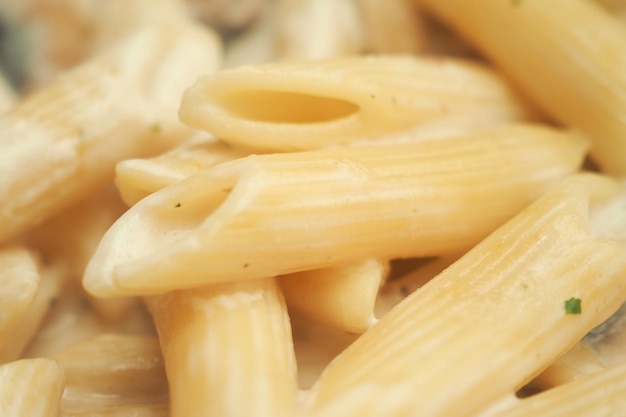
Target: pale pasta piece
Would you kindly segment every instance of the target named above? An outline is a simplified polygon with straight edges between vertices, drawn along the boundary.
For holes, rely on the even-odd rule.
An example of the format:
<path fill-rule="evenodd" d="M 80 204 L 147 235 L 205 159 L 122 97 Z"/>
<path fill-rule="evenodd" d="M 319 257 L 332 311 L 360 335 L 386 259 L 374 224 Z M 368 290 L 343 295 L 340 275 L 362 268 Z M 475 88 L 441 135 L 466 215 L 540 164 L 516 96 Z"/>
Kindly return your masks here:
<path fill-rule="evenodd" d="M 251 280 L 174 292 L 149 298 L 148 305 L 157 327 L 164 356 L 170 391 L 170 405 L 172 417 L 202 416 L 265 416 L 269 417 L 292 416 L 296 407 L 297 384 L 295 362 L 289 320 L 282 296 L 274 278 Z"/>
<path fill-rule="evenodd" d="M 626 287 L 622 284 L 626 273 L 626 245 L 613 239 L 592 237 L 589 232 L 588 211 L 619 194 L 619 184 L 607 178 L 588 174 L 571 178 L 524 210 L 419 290 L 402 302 L 336 358 L 321 376 L 309 399 L 310 415 L 331 416 L 426 415 L 430 416 L 473 415 L 509 393 L 521 387 L 550 363 L 569 349 L 591 329 L 609 317 L 626 299 Z"/>
<path fill-rule="evenodd" d="M 104 333 L 87 340 L 71 345 L 49 356 L 60 364 L 64 371 L 66 385 L 62 403 L 64 413 L 88 407 L 115 407 L 127 405 L 166 405 L 168 397 L 168 388 L 163 359 L 158 340 L 155 336 L 142 336 Z"/>
<path fill-rule="evenodd" d="M 614 367 L 585 376 L 573 382 L 566 384 L 517 402 L 514 406 L 507 408 L 496 413 L 481 415 L 481 417 L 566 417 L 570 416 L 585 417 L 611 416 L 618 417 L 626 414 L 626 368 L 626 364 L 621 364 Z"/>
<path fill-rule="evenodd" d="M 425 51 L 425 29 L 422 22 L 421 13 L 413 0 L 390 0 L 383 2 L 376 0 L 356 0 L 363 20 L 366 51 L 377 53 L 411 53 L 418 54 Z"/>
<path fill-rule="evenodd" d="M 364 49 L 365 35 L 363 24 L 355 0 L 279 0 L 276 7 L 277 19 L 277 54 L 280 59 L 324 59 L 356 54 Z"/>
<path fill-rule="evenodd" d="M 194 26 L 171 27 L 167 26 L 141 31 L 122 45 L 67 73 L 45 89 L 25 99 L 0 118 L 0 197 L 3 203 L 0 209 L 0 242 L 38 224 L 112 181 L 115 163 L 123 159 L 150 155 L 166 150 L 191 133 L 176 120 L 176 106 L 182 91 L 197 74 L 215 64 L 216 41 L 210 32 Z"/>
<path fill-rule="evenodd" d="M 280 284 L 285 296 L 288 305 L 304 314 L 325 324 L 353 333 L 362 333 L 376 321 L 374 314 L 374 307 L 378 291 L 385 279 L 388 269 L 387 263 L 379 260 L 369 260 L 328 268 L 300 272 L 280 277 Z"/>
<path fill-rule="evenodd" d="M 40 280 L 36 295 L 23 315 L 13 330 L 4 349 L 0 351 L 0 363 L 16 360 L 22 357 L 23 353 L 35 335 L 50 309 L 54 301 L 60 294 L 66 281 L 63 271 L 58 268 L 52 267 L 44 267 L 39 270 Z"/>
<path fill-rule="evenodd" d="M 25 248 L 17 246 L 5 246 L 0 249 L 0 364 L 4 352 L 10 345 L 11 339 L 10 335 L 26 313 L 36 296 L 40 283 L 40 274 L 38 268 L 38 261 L 34 253 Z"/>
<path fill-rule="evenodd" d="M 620 175 L 626 174 L 626 103 L 626 27 L 592 0 L 565 0 L 545 1 L 535 0 L 513 1 L 484 0 L 469 2 L 457 0 L 420 0 L 422 4 L 456 29 L 490 58 L 539 106 L 561 123 L 579 129 L 593 140 L 591 154 L 602 169 L 611 174 Z"/>
<path fill-rule="evenodd" d="M 36 359 L 26 359 L 8 363 L 0 366 L 0 414 L 4 417 L 57 417 L 59 413 L 61 396 L 64 388 L 64 376 L 62 368 L 54 361 L 49 359 L 40 358 Z"/>
<path fill-rule="evenodd" d="M 314 61 L 282 62 L 236 68 L 201 78 L 185 94 L 180 112 L 181 120 L 191 126 L 208 131 L 220 139 L 254 149 L 282 151 L 310 149 L 349 142 L 363 137 L 374 137 L 402 130 L 416 124 L 456 117 L 491 119 L 495 122 L 522 120 L 532 117 L 532 112 L 497 74 L 486 67 L 464 61 L 450 59 L 403 56 L 367 56 Z"/>
<path fill-rule="evenodd" d="M 151 158 L 124 160 L 117 164 L 115 182 L 125 203 L 130 206 L 149 195 L 159 190 L 184 179 L 201 170 L 209 168 L 220 163 L 249 155 L 246 151 L 237 148 L 206 135 L 193 137 L 170 151 Z"/>
<path fill-rule="evenodd" d="M 108 231 L 87 267 L 83 282 L 85 289 L 96 296 L 145 295 L 210 283 L 257 278 L 327 267 L 363 259 L 430 256 L 466 250 L 508 219 L 563 177 L 578 170 L 587 145 L 581 137 L 561 131 L 537 126 L 510 126 L 475 135 L 386 147 L 352 147 L 288 154 L 256 155 L 221 164 L 153 194 L 133 206 Z"/>
<path fill-rule="evenodd" d="M 127 208 L 113 186 L 97 192 L 50 219 L 42 225 L 28 232 L 22 239 L 31 247 L 35 248 L 42 257 L 44 262 L 52 263 L 57 268 L 63 268 L 68 278 L 68 285 L 79 288 L 85 268 L 104 233 Z M 133 308 L 134 299 L 120 298 L 104 300 L 99 298 L 89 297 L 92 305 L 101 317 L 110 321 L 123 320 Z M 59 244 L 59 237 L 63 237 L 62 244 Z"/>

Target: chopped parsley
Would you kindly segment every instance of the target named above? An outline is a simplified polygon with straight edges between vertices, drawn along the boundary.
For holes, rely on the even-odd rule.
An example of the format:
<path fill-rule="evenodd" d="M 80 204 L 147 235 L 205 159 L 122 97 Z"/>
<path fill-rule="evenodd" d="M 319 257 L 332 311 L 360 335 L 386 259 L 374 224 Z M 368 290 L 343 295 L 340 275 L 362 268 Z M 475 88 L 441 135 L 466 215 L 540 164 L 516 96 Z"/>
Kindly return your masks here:
<path fill-rule="evenodd" d="M 518 6 L 521 5 L 522 0 L 511 0 L 511 4 L 514 6 Z"/>
<path fill-rule="evenodd" d="M 160 124 L 156 122 L 150 126 L 151 131 L 156 134 L 161 133 L 162 129 Z"/>
<path fill-rule="evenodd" d="M 571 298 L 565 301 L 564 304 L 565 313 L 575 315 L 580 314 L 582 313 L 581 300 L 580 298 L 571 297 Z"/>

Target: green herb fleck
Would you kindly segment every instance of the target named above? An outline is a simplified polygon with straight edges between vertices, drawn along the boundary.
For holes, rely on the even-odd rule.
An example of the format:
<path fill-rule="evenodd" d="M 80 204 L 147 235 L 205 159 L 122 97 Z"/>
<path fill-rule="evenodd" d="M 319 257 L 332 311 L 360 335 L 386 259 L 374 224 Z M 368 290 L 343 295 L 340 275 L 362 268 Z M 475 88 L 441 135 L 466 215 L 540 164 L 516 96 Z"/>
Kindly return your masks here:
<path fill-rule="evenodd" d="M 523 0 L 511 0 L 511 4 L 514 6 L 518 6 L 521 5 L 522 1 Z"/>
<path fill-rule="evenodd" d="M 156 122 L 150 126 L 150 130 L 154 133 L 156 134 L 161 133 L 162 129 L 160 124 Z"/>
<path fill-rule="evenodd" d="M 581 299 L 579 298 L 572 297 L 564 302 L 565 313 L 574 315 L 581 314 L 582 310 L 581 303 Z"/>

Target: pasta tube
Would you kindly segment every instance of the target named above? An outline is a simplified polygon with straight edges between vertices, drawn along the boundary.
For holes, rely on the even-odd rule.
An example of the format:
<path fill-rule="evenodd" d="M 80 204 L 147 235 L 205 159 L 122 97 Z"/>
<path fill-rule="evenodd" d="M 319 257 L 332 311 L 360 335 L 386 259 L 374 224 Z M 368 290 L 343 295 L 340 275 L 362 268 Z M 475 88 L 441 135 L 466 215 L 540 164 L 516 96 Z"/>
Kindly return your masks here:
<path fill-rule="evenodd" d="M 208 131 L 223 140 L 258 150 L 279 151 L 305 150 L 346 143 L 364 137 L 374 137 L 406 128 L 412 125 L 461 115 L 504 121 L 528 119 L 531 113 L 504 81 L 486 67 L 462 61 L 404 56 L 368 56 L 319 61 L 285 62 L 243 67 L 200 78 L 184 95 L 180 115 L 182 121 L 190 126 Z"/>
<path fill-rule="evenodd" d="M 36 359 L 27 359 L 13 362 L 0 366 L 0 414 L 4 417 L 58 417 L 60 410 L 60 403 L 64 385 L 64 376 L 62 368 L 54 361 L 49 359 L 40 358 Z"/>
<path fill-rule="evenodd" d="M 552 129 L 529 126 L 515 126 L 450 139 L 386 147 L 352 147 L 289 154 L 257 155 L 218 165 L 149 196 L 132 207 L 108 231 L 87 267 L 83 282 L 85 288 L 94 295 L 106 297 L 127 294 L 152 294 L 204 284 L 279 275 L 367 259 L 429 256 L 466 250 L 508 219 L 561 178 L 577 170 L 584 155 L 586 141 L 577 136 Z"/>
<path fill-rule="evenodd" d="M 0 305 L 2 309 L 0 316 L 0 360 L 9 343 L 11 334 L 13 330 L 24 316 L 35 298 L 40 284 L 40 276 L 35 254 L 24 248 L 16 246 L 8 246 L 0 249 Z"/>
<path fill-rule="evenodd" d="M 22 357 L 23 352 L 34 336 L 50 309 L 52 303 L 59 294 L 63 286 L 65 278 L 61 272 L 54 268 L 46 267 L 38 271 L 39 279 L 39 284 L 36 294 L 24 312 L 8 338 L 4 339 L 8 342 L 0 352 L 0 363 L 3 363 L 16 360 Z M 19 275 L 19 279 L 25 280 L 27 274 Z M 14 295 L 17 299 L 21 296 Z"/>
<path fill-rule="evenodd" d="M 123 44 L 57 79 L 55 83 L 24 100 L 0 118 L 0 197 L 3 203 L 0 209 L 0 241 L 6 240 L 38 224 L 113 180 L 115 163 L 123 159 L 150 155 L 166 150 L 191 132 L 177 121 L 175 108 L 182 91 L 201 69 L 205 70 L 216 62 L 217 45 L 213 34 L 195 26 L 173 27 L 167 26 L 143 30 Z M 154 65 L 155 60 L 160 62 L 159 66 Z"/>
<path fill-rule="evenodd" d="M 207 169 L 219 163 L 239 158 L 248 155 L 245 151 L 231 146 L 223 142 L 217 141 L 213 138 L 204 135 L 200 137 L 194 137 L 170 151 L 151 158 L 124 160 L 117 164 L 115 181 L 122 198 L 127 205 L 131 206 L 146 196 L 167 186 L 182 180 L 203 169 Z"/>
<path fill-rule="evenodd" d="M 489 417 L 523 417 L 527 416 L 540 417 L 566 417 L 574 415 L 578 417 L 620 416 L 626 413 L 626 368 L 626 363 L 582 377 L 576 381 L 563 385 L 520 401 L 513 406 L 496 413 L 488 414 Z"/>
<path fill-rule="evenodd" d="M 557 0 L 553 1 L 531 0 L 517 1 L 483 0 L 469 2 L 460 0 L 421 0 L 421 4 L 463 34 L 500 67 L 536 104 L 561 123 L 579 129 L 593 140 L 591 154 L 603 170 L 614 175 L 626 175 L 626 49 L 626 26 L 591 0 Z"/>
<path fill-rule="evenodd" d="M 403 301 L 336 358 L 321 376 L 310 397 L 311 416 L 422 415 L 429 416 L 472 415 L 507 394 L 520 388 L 547 365 L 568 350 L 592 328 L 608 318 L 626 299 L 626 245 L 614 239 L 590 236 L 587 211 L 618 195 L 620 186 L 609 178 L 587 174 L 572 178 L 534 203 L 492 234 L 419 290 Z"/>
<path fill-rule="evenodd" d="M 149 298 L 148 304 L 158 330 L 170 387 L 171 417 L 204 416 L 265 416 L 269 417 L 290 416 L 294 414 L 297 389 L 295 361 L 289 321 L 285 305 L 274 278 L 267 278 L 258 280 L 225 284 L 174 292 Z"/>
<path fill-rule="evenodd" d="M 289 306 L 323 323 L 354 333 L 362 333 L 376 321 L 374 314 L 374 307 L 378 291 L 386 276 L 388 269 L 387 263 L 379 260 L 368 260 L 330 268 L 300 272 L 280 277 L 280 283 Z"/>

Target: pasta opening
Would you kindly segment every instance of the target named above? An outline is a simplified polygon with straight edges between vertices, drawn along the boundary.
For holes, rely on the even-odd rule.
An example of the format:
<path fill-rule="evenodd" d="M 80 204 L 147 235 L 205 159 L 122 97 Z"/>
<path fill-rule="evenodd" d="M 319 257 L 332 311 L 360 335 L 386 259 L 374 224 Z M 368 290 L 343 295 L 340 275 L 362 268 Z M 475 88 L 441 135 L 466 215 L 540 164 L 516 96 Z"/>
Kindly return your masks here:
<path fill-rule="evenodd" d="M 265 90 L 246 90 L 227 95 L 221 98 L 220 103 L 224 109 L 234 116 L 252 121 L 275 123 L 300 124 L 330 122 L 348 117 L 355 114 L 359 111 L 359 105 L 340 99 L 299 93 Z"/>

